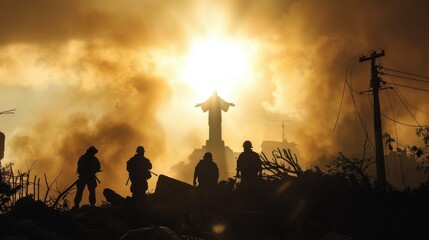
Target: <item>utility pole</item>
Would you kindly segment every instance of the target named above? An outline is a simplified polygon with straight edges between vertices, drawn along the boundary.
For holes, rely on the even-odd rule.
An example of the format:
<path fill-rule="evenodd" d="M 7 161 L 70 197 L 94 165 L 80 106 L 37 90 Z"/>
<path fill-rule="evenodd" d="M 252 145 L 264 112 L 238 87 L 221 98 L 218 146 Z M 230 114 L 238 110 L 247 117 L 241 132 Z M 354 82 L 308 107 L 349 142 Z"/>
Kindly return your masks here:
<path fill-rule="evenodd" d="M 379 53 L 374 52 L 376 51 L 372 51 L 369 56 L 363 56 L 359 58 L 359 62 L 370 61 L 371 67 L 371 79 L 370 86 L 372 87 L 372 91 L 374 99 L 373 106 L 374 104 L 374 123 L 375 137 L 376 159 L 376 168 L 378 183 L 381 190 L 385 190 L 386 186 L 386 182 L 385 167 L 383 147 L 382 132 L 381 118 L 380 113 L 380 108 L 378 91 L 382 84 L 381 79 L 378 75 L 379 73 L 377 69 L 378 66 L 375 63 L 376 59 L 385 55 L 384 50 Z"/>

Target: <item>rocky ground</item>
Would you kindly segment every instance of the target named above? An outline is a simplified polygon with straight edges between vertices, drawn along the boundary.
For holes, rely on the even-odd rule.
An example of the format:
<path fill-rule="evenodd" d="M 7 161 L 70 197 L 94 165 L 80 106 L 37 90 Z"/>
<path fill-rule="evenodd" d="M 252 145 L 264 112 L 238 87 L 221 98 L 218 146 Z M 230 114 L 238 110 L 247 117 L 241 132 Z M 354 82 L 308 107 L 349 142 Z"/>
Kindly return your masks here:
<path fill-rule="evenodd" d="M 391 191 L 383 192 L 373 189 L 355 189 L 340 179 L 329 178 L 311 175 L 297 180 L 288 180 L 262 183 L 251 192 L 243 192 L 233 188 L 227 183 L 221 184 L 216 194 L 210 201 L 201 199 L 193 187 L 170 178 L 160 176 L 155 193 L 148 196 L 146 204 L 138 207 L 131 198 L 123 198 L 110 189 L 104 189 L 105 203 L 97 207 L 82 206 L 79 210 L 64 210 L 54 209 L 28 197 L 19 200 L 10 212 L 0 215 L 1 239 L 139 239 L 232 239 L 384 239 L 402 237 L 410 239 L 426 233 L 429 194 L 426 187 L 410 191 Z"/>

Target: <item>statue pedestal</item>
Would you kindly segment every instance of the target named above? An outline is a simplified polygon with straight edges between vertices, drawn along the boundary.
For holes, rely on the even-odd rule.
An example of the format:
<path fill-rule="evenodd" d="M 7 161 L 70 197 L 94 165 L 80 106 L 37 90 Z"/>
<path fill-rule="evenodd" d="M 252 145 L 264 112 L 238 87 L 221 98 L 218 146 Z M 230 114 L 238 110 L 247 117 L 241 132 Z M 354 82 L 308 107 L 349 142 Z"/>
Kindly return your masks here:
<path fill-rule="evenodd" d="M 234 153 L 227 145 L 226 147 L 224 143 L 221 139 L 221 141 L 206 141 L 206 145 L 199 149 L 195 149 L 189 158 L 191 163 L 195 167 L 199 160 L 201 160 L 206 152 L 211 152 L 213 155 L 213 160 L 217 165 L 219 169 L 219 181 L 223 180 L 227 180 L 229 178 L 233 177 L 235 174 L 236 159 L 235 157 L 236 153 Z"/>

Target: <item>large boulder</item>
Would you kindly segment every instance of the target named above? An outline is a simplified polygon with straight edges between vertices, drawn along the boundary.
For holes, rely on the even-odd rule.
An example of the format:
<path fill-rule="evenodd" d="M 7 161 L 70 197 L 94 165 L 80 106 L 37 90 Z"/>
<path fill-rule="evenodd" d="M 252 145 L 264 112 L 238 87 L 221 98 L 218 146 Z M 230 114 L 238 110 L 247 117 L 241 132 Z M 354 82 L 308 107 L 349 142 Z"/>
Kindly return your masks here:
<path fill-rule="evenodd" d="M 103 194 L 107 202 L 111 203 L 113 206 L 117 206 L 121 205 L 125 203 L 126 199 L 111 189 L 110 188 L 106 188 L 103 190 Z"/>
<path fill-rule="evenodd" d="M 176 204 L 190 198 L 190 194 L 194 193 L 195 187 L 189 184 L 173 178 L 163 175 L 159 175 L 154 194 L 154 196 L 159 204 L 170 204 L 168 203 Z"/>

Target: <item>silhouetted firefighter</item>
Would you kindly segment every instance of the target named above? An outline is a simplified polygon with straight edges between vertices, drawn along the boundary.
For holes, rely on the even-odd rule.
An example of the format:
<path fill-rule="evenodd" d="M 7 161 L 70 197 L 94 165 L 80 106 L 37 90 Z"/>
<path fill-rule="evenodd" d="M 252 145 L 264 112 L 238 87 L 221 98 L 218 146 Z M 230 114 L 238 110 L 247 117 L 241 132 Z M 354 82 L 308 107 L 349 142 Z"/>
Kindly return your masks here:
<path fill-rule="evenodd" d="M 241 178 L 240 188 L 250 189 L 257 184 L 257 178 L 262 176 L 262 164 L 260 158 L 258 154 L 252 150 L 253 147 L 251 142 L 247 139 L 243 144 L 244 151 L 240 154 L 237 160 L 237 171 L 236 176 Z"/>
<path fill-rule="evenodd" d="M 204 155 L 202 160 L 200 160 L 195 168 L 193 181 L 193 185 L 197 187 L 197 180 L 198 182 L 198 187 L 199 191 L 204 192 L 212 192 L 216 186 L 218 182 L 219 175 L 219 171 L 216 163 L 214 161 L 213 163 L 212 153 L 208 152 L 207 151 Z"/>
<path fill-rule="evenodd" d="M 127 165 L 126 167 L 129 174 L 129 179 L 131 182 L 130 190 L 132 194 L 132 197 L 140 203 L 144 202 L 146 198 L 145 192 L 148 190 L 148 185 L 147 180 L 151 178 L 151 174 L 150 169 L 152 169 L 152 165 L 149 159 L 144 156 L 145 150 L 143 146 L 138 146 L 136 149 L 136 154 L 127 161 Z"/>
<path fill-rule="evenodd" d="M 195 210 L 202 212 L 199 213 L 206 213 L 214 211 L 215 201 L 215 193 L 219 177 L 219 170 L 217 164 L 213 161 L 213 157 L 211 152 L 206 152 L 203 157 L 198 163 L 195 168 L 193 181 L 193 185 L 197 187 L 197 200 Z"/>
<path fill-rule="evenodd" d="M 84 188 L 87 186 L 89 191 L 89 202 L 92 207 L 95 207 L 96 197 L 95 190 L 99 181 L 96 175 L 96 173 L 101 171 L 100 167 L 100 163 L 98 159 L 95 155 L 98 151 L 94 146 L 90 146 L 86 151 L 79 159 L 78 162 L 77 173 L 79 174 L 79 178 L 76 182 L 77 189 L 74 201 L 74 208 L 78 210 L 80 202 L 81 201 Z"/>

